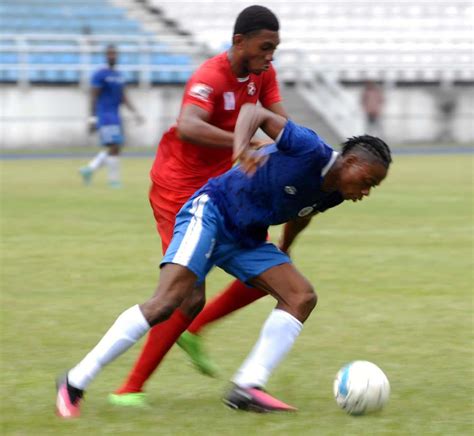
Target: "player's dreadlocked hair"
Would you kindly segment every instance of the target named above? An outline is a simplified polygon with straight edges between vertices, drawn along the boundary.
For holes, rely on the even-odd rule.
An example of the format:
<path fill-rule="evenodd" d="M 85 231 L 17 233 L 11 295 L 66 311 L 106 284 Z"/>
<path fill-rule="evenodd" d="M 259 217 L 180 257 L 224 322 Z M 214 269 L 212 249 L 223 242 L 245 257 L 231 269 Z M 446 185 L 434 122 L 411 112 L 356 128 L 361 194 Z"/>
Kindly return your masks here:
<path fill-rule="evenodd" d="M 247 34 L 255 31 L 264 30 L 279 31 L 279 23 L 277 18 L 273 12 L 264 6 L 254 5 L 242 10 L 238 16 L 235 23 L 233 34 Z"/>
<path fill-rule="evenodd" d="M 353 150 L 358 148 L 363 150 L 367 152 L 382 163 L 387 169 L 392 161 L 391 154 L 390 150 L 388 146 L 384 141 L 379 138 L 368 135 L 364 135 L 360 136 L 357 136 L 350 138 L 342 144 L 342 156 Z"/>

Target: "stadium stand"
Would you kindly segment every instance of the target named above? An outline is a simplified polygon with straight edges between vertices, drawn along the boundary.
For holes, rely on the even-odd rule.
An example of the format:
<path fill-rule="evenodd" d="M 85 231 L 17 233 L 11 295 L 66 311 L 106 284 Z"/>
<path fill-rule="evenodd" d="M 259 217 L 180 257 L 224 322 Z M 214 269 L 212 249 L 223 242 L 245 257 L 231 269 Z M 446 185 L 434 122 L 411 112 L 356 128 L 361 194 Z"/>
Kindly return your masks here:
<path fill-rule="evenodd" d="M 104 62 L 103 55 L 104 46 L 111 43 L 116 44 L 120 52 L 119 65 L 129 83 L 184 83 L 192 73 L 196 48 L 171 35 L 161 35 L 145 30 L 141 22 L 130 18 L 124 9 L 104 0 L 70 0 L 66 2 L 58 0 L 46 0 L 39 2 L 32 0 L 0 0 L 0 82 L 41 83 L 57 83 L 61 84 L 87 82 L 91 72 Z"/>
<path fill-rule="evenodd" d="M 129 83 L 136 84 L 130 91 L 153 122 L 139 128 L 126 121 L 129 142 L 134 145 L 153 146 L 155 139 L 174 121 L 182 96 L 182 85 L 202 60 L 230 46 L 234 18 L 244 7 L 257 3 L 271 8 L 279 16 L 281 43 L 276 53 L 275 62 L 286 107 L 297 122 L 313 127 L 333 144 L 349 136 L 365 132 L 366 120 L 359 102 L 364 80 L 375 80 L 383 86 L 386 99 L 383 121 L 384 136 L 388 141 L 419 142 L 448 140 L 465 143 L 473 141 L 474 60 L 472 39 L 473 5 L 469 0 L 310 0 L 303 1 L 273 0 L 252 1 L 244 0 L 0 0 L 0 77 L 2 105 L 0 147 L 25 147 L 62 146 L 64 141 L 58 131 L 69 138 L 68 145 L 77 146 L 88 142 L 84 127 L 87 117 L 87 88 L 92 71 L 104 62 L 103 50 L 111 42 L 119 48 L 119 68 Z"/>
<path fill-rule="evenodd" d="M 386 0 L 379 2 L 364 0 L 323 0 L 301 1 L 273 0 L 261 2 L 276 12 L 281 22 L 281 42 L 276 59 L 279 71 L 284 71 L 286 79 L 292 79 L 295 74 L 302 74 L 312 69 L 334 75 L 341 80 L 363 80 L 368 79 L 406 81 L 474 81 L 474 70 L 472 36 L 474 18 L 472 1 L 452 0 L 448 3 L 431 0 Z M 226 1 L 197 0 L 192 2 L 175 0 L 147 0 L 149 5 L 159 10 L 168 18 L 192 33 L 199 42 L 206 43 L 211 50 L 219 51 L 229 43 L 231 30 L 236 14 L 251 2 L 242 0 Z M 181 3 L 186 7 L 175 7 Z M 212 25 L 208 24 L 212 16 Z"/>
<path fill-rule="evenodd" d="M 474 79 L 474 61 L 472 39 L 473 7 L 472 2 L 464 0 L 439 1 L 431 0 L 385 0 L 381 2 L 366 0 L 323 0 L 301 1 L 273 0 L 259 3 L 272 9 L 279 17 L 281 24 L 281 43 L 274 59 L 282 83 L 296 83 L 295 92 L 318 113 L 340 138 L 347 137 L 352 132 L 362 132 L 364 128 L 364 118 L 358 103 L 340 83 L 360 83 L 366 80 L 375 80 L 386 83 L 472 83 Z M 206 44 L 211 53 L 218 52 L 229 45 L 234 20 L 239 11 L 253 3 L 245 0 L 223 1 L 196 0 L 192 2 L 176 0 L 146 0 L 147 4 L 177 26 L 191 33 L 199 43 Z"/>

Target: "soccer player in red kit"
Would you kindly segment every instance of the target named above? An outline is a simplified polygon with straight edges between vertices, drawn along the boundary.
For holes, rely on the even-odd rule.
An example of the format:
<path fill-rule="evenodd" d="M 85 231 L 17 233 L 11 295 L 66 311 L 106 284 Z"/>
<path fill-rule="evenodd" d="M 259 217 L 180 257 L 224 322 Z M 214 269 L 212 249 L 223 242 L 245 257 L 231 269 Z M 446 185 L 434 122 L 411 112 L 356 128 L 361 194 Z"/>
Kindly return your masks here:
<path fill-rule="evenodd" d="M 260 102 L 262 106 L 277 114 L 287 117 L 282 104 L 275 72 L 271 64 L 274 52 L 279 42 L 279 24 L 275 15 L 267 8 L 260 6 L 250 6 L 242 11 L 236 19 L 231 48 L 203 63 L 187 83 L 177 124 L 170 128 L 161 139 L 150 175 L 152 182 L 149 196 L 164 254 L 172 238 L 176 214 L 193 193 L 207 182 L 209 178 L 218 176 L 232 167 L 233 130 L 242 104 Z M 123 385 L 109 397 L 111 403 L 125 405 L 141 405 L 145 400 L 143 386 L 171 347 L 190 324 L 196 315 L 196 295 L 191 295 L 172 315 L 168 320 L 152 328 L 140 355 Z M 210 303 L 211 318 L 219 318 L 267 294 L 257 289 L 248 287 L 239 281 L 234 281 L 224 293 L 217 297 L 215 303 Z M 205 372 L 211 373 L 213 368 L 200 368 Z M 205 305 L 202 300 L 198 305 L 200 309 Z M 200 300 L 203 293 L 195 292 Z"/>

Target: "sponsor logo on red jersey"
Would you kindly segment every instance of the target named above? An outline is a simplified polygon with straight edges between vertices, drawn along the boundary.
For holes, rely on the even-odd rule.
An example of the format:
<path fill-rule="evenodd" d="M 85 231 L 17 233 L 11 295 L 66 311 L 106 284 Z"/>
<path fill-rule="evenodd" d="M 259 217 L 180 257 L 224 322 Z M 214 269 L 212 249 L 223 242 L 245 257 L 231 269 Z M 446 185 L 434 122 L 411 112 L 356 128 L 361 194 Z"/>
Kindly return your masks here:
<path fill-rule="evenodd" d="M 255 84 L 252 80 L 247 86 L 247 92 L 249 96 L 252 96 L 256 94 L 257 89 Z"/>
<path fill-rule="evenodd" d="M 195 83 L 191 88 L 188 94 L 204 101 L 209 101 L 209 97 L 213 90 L 210 86 L 200 83 Z"/>
<path fill-rule="evenodd" d="M 234 92 L 225 92 L 223 93 L 224 101 L 224 109 L 227 110 L 235 110 L 235 96 Z"/>

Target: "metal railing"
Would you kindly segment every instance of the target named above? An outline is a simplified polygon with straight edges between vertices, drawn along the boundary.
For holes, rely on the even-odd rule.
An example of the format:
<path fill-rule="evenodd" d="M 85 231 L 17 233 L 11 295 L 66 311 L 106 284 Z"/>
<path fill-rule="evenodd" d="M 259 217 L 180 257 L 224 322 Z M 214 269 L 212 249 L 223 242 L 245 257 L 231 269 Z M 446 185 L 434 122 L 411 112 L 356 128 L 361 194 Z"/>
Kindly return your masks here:
<path fill-rule="evenodd" d="M 49 71 L 78 72 L 80 85 L 88 86 L 91 73 L 98 68 L 97 56 L 104 54 L 105 47 L 109 44 L 115 44 L 118 48 L 119 71 L 137 73 L 139 85 L 148 86 L 151 82 L 153 73 L 190 73 L 196 68 L 197 62 L 202 58 L 202 48 L 188 43 L 178 37 L 165 36 L 161 37 L 151 36 L 96 35 L 52 34 L 1 34 L 0 39 L 0 53 L 8 53 L 16 55 L 16 60 L 6 63 L 0 63 L 0 71 L 17 72 L 18 82 L 22 84 L 29 84 L 30 71 Z M 31 60 L 31 55 L 40 54 L 71 54 L 78 57 L 78 61 L 66 62 L 35 62 Z M 120 63 L 120 55 L 126 56 L 131 54 L 137 57 L 136 62 L 130 63 Z M 173 63 L 173 58 L 179 55 L 187 55 L 190 61 Z M 153 58 L 157 55 L 163 55 L 163 62 L 158 62 Z"/>

